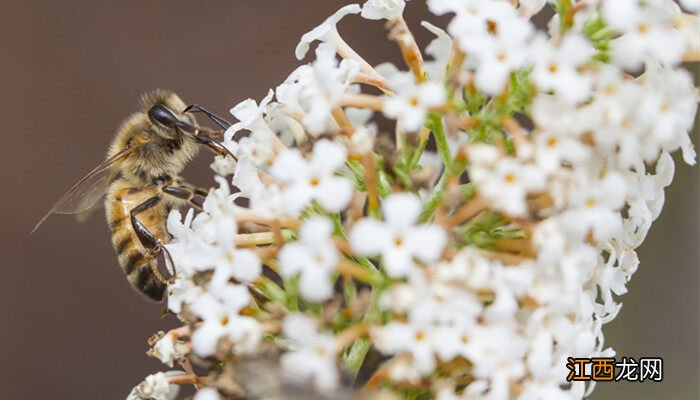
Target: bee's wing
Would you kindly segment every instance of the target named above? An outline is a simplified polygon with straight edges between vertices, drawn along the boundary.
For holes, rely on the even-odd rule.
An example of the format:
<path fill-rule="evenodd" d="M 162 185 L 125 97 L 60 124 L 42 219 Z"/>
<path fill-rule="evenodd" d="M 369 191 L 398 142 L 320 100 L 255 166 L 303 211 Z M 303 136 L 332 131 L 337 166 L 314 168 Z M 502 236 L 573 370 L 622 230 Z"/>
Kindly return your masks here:
<path fill-rule="evenodd" d="M 115 176 L 119 172 L 113 166 L 127 155 L 127 148 L 118 153 L 103 162 L 78 182 L 62 197 L 55 204 L 41 219 L 34 228 L 30 234 L 34 232 L 52 213 L 70 214 L 78 214 L 91 208 L 104 194 Z"/>
<path fill-rule="evenodd" d="M 103 208 L 103 203 L 98 201 L 95 205 L 88 209 L 75 214 L 75 218 L 77 222 L 82 223 L 86 222 L 95 212 L 97 210 Z"/>

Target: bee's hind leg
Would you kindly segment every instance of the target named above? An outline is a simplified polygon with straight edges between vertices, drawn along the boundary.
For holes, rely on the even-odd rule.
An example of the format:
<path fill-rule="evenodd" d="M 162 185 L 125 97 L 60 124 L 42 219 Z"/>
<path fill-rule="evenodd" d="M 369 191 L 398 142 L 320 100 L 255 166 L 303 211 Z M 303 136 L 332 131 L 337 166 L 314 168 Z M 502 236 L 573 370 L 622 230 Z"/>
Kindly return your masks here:
<path fill-rule="evenodd" d="M 132 227 L 143 247 L 153 256 L 157 258 L 162 255 L 166 258 L 166 270 L 172 276 L 165 278 L 160 270 L 154 272 L 163 283 L 167 283 L 174 278 L 174 273 L 167 268 L 168 261 L 172 265 L 174 270 L 174 263 L 170 254 L 159 239 L 152 234 L 147 228 L 136 216 L 140 213 L 149 209 L 159 204 L 161 200 L 161 196 L 154 196 L 135 207 L 130 212 L 130 216 Z"/>
<path fill-rule="evenodd" d="M 224 129 L 228 129 L 232 124 L 225 119 L 204 108 L 197 105 L 188 105 L 183 112 L 202 113 L 206 115 L 215 123 L 219 126 Z"/>

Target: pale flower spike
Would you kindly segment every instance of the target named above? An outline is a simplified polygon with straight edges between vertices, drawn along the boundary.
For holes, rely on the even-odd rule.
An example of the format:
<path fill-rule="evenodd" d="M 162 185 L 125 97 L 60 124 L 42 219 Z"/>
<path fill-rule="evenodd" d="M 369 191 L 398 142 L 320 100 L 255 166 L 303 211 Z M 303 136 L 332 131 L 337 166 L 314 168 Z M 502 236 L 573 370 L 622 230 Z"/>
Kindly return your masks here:
<path fill-rule="evenodd" d="M 308 398 L 344 394 L 361 387 L 363 399 L 378 395 L 446 400 L 489 399 L 583 399 L 596 388 L 592 382 L 567 382 L 567 359 L 617 356 L 604 342 L 604 326 L 625 311 L 620 300 L 640 263 L 635 251 L 660 213 L 675 170 L 672 153 L 681 150 L 685 163 L 695 164 L 695 152 L 690 136 L 699 98 L 691 75 L 680 66 L 683 61 L 700 60 L 696 2 L 597 0 L 559 2 L 555 11 L 546 0 L 427 0 L 428 10 L 449 20 L 445 26 L 420 23 L 435 36 L 423 51 L 417 45 L 403 14 L 413 3 L 401 0 L 370 0 L 346 6 L 304 36 L 295 52 L 301 60 L 316 40 L 311 62 L 301 65 L 259 102 L 248 98 L 230 110 L 238 122 L 226 132 L 224 144 L 239 160 L 217 158 L 212 165 L 218 188 L 211 188 L 200 210 L 172 211 L 166 223 L 172 239 L 166 246 L 175 264 L 176 276 L 168 288 L 168 307 L 183 325 L 153 338 L 149 355 L 185 371 L 151 374 L 129 394 L 129 399 L 172 399 L 179 384 L 196 386 L 195 400 L 254 397 L 263 389 L 294 387 L 295 395 Z M 341 38 L 335 26 L 352 13 L 355 22 L 384 24 L 406 65 L 370 65 Z M 545 31 L 529 18 L 555 12 Z"/>

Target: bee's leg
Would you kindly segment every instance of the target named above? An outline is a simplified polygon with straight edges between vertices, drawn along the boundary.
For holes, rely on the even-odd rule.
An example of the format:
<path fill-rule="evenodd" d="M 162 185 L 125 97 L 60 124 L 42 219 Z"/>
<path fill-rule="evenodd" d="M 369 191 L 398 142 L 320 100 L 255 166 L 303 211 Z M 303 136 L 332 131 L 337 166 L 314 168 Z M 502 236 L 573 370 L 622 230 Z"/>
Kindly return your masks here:
<path fill-rule="evenodd" d="M 153 207 L 160 203 L 161 199 L 160 196 L 154 196 L 135 207 L 130 212 L 130 216 L 132 227 L 142 245 L 152 256 L 156 257 L 164 253 L 169 262 L 174 266 L 172 259 L 169 253 L 158 238 L 154 236 L 136 216 L 140 213 Z M 160 279 L 163 279 L 163 283 L 168 281 L 163 278 L 159 270 L 157 273 L 161 275 Z"/>
<path fill-rule="evenodd" d="M 206 196 L 207 192 L 202 189 L 188 187 L 186 186 L 179 186 L 167 185 L 162 187 L 162 191 L 167 194 L 176 198 L 187 201 L 191 205 L 195 207 L 200 210 L 202 209 L 203 203 Z"/>
<path fill-rule="evenodd" d="M 232 157 L 236 161 L 238 161 L 237 157 L 221 143 L 214 139 L 204 132 L 198 132 L 195 136 L 195 140 L 201 144 L 203 144 L 210 148 L 214 152 L 222 156 L 228 156 Z"/>
<path fill-rule="evenodd" d="M 224 129 L 228 129 L 231 125 L 227 120 L 211 112 L 204 108 L 197 105 L 190 105 L 182 112 L 191 112 L 195 113 L 199 112 L 203 113 L 209 117 L 212 121 Z"/>

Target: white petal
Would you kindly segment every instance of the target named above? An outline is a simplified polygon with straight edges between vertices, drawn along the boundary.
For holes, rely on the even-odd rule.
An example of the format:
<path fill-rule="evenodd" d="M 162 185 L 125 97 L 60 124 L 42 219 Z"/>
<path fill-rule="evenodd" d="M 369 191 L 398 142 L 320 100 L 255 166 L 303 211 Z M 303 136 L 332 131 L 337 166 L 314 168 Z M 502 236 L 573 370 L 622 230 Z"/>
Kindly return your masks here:
<path fill-rule="evenodd" d="M 384 250 L 382 254 L 382 263 L 388 275 L 393 278 L 399 278 L 407 275 L 413 267 L 414 263 L 408 249 L 403 247 L 398 248 L 390 246 Z"/>
<path fill-rule="evenodd" d="M 308 342 L 312 340 L 317 336 L 316 325 L 315 321 L 306 315 L 298 314 L 291 314 L 284 319 L 283 326 L 283 332 L 286 337 L 301 342 Z"/>
<path fill-rule="evenodd" d="M 363 6 L 361 16 L 364 18 L 373 20 L 384 19 L 390 19 L 401 16 L 405 7 L 405 0 L 368 0 Z"/>
<path fill-rule="evenodd" d="M 364 219 L 355 223 L 349 236 L 350 242 L 354 250 L 363 255 L 376 255 L 382 252 L 383 249 L 387 247 L 389 241 L 391 240 L 389 232 L 384 224 L 378 221 L 371 219 Z"/>
<path fill-rule="evenodd" d="M 234 267 L 231 275 L 236 278 L 243 281 L 250 282 L 258 278 L 262 272 L 262 266 L 260 261 L 256 254 L 249 250 L 237 250 L 234 256 Z"/>
<path fill-rule="evenodd" d="M 361 12 L 361 8 L 359 4 L 351 4 L 341 8 L 335 13 L 329 17 L 320 25 L 303 35 L 300 42 L 295 49 L 295 55 L 300 61 L 308 51 L 310 43 L 316 40 L 323 40 L 328 33 L 336 29 L 336 24 L 345 16 L 351 14 L 358 14 Z"/>
<path fill-rule="evenodd" d="M 420 260 L 428 262 L 439 259 L 444 249 L 447 242 L 447 235 L 443 229 L 435 225 L 428 225 L 424 226 L 419 226 L 410 231 L 407 235 L 406 240 L 406 246 L 410 248 L 413 255 Z"/>
<path fill-rule="evenodd" d="M 310 253 L 305 246 L 298 243 L 289 243 L 282 248 L 278 256 L 278 258 L 280 265 L 280 272 L 283 277 L 288 279 L 294 276 L 303 270 L 305 266 L 313 262 L 312 257 Z"/>
<path fill-rule="evenodd" d="M 300 183 L 287 187 L 282 194 L 282 204 L 287 214 L 291 215 L 295 215 L 299 212 L 311 202 L 313 193 L 312 188 L 307 182 L 300 182 Z"/>
<path fill-rule="evenodd" d="M 308 176 L 308 167 L 306 162 L 299 151 L 296 148 L 280 153 L 270 169 L 270 173 L 276 178 L 286 183 L 304 179 Z"/>
<path fill-rule="evenodd" d="M 221 303 L 210 294 L 206 293 L 198 297 L 191 305 L 192 312 L 204 320 L 217 320 L 221 318 L 225 311 Z"/>
<path fill-rule="evenodd" d="M 399 230 L 412 225 L 417 221 L 422 209 L 422 204 L 418 196 L 412 193 L 405 192 L 393 194 L 382 203 L 382 210 L 385 221 L 395 229 Z"/>
<path fill-rule="evenodd" d="M 326 139 L 322 139 L 314 144 L 314 146 L 310 163 L 310 168 L 315 172 L 319 172 L 323 174 L 329 174 L 334 172 L 344 165 L 347 158 L 347 151 L 344 146 Z"/>
<path fill-rule="evenodd" d="M 232 184 L 239 188 L 243 194 L 245 196 L 250 198 L 253 194 L 262 191 L 264 187 L 259 177 L 257 168 L 246 158 L 240 158 L 232 181 Z"/>
<path fill-rule="evenodd" d="M 220 396 L 218 391 L 214 388 L 208 387 L 204 387 L 197 391 L 196 395 L 194 396 L 193 400 L 220 400 Z"/>
<path fill-rule="evenodd" d="M 218 291 L 217 295 L 224 303 L 228 312 L 237 312 L 246 306 L 250 303 L 250 294 L 247 288 L 243 285 L 230 284 Z"/>
<path fill-rule="evenodd" d="M 330 299 L 333 294 L 333 286 L 328 271 L 315 268 L 307 268 L 303 273 L 300 279 L 299 284 L 300 293 L 305 300 L 315 302 L 321 302 Z"/>
<path fill-rule="evenodd" d="M 247 129 L 252 126 L 256 119 L 260 118 L 261 114 L 256 101 L 250 98 L 248 98 L 238 104 L 230 110 L 231 114 L 241 122 L 240 128 Z"/>
<path fill-rule="evenodd" d="M 445 102 L 446 98 L 446 94 L 443 85 L 432 81 L 421 84 L 418 89 L 418 93 L 420 104 L 427 108 L 437 107 L 441 105 Z"/>
<path fill-rule="evenodd" d="M 207 357 L 213 355 L 216 349 L 217 344 L 219 340 L 225 333 L 225 329 L 219 321 L 204 321 L 202 325 L 193 332 L 191 339 L 193 351 L 203 357 Z"/>
<path fill-rule="evenodd" d="M 330 236 L 333 231 L 333 226 L 331 222 L 328 218 L 317 216 L 308 219 L 300 229 L 300 238 L 306 243 L 310 245 L 317 245 L 326 241 L 329 240 Z"/>
<path fill-rule="evenodd" d="M 346 208 L 350 201 L 352 195 L 353 187 L 351 181 L 346 178 L 342 177 L 329 176 L 329 177 L 324 178 L 316 188 L 314 195 L 315 198 L 324 209 L 334 212 L 338 212 Z"/>

